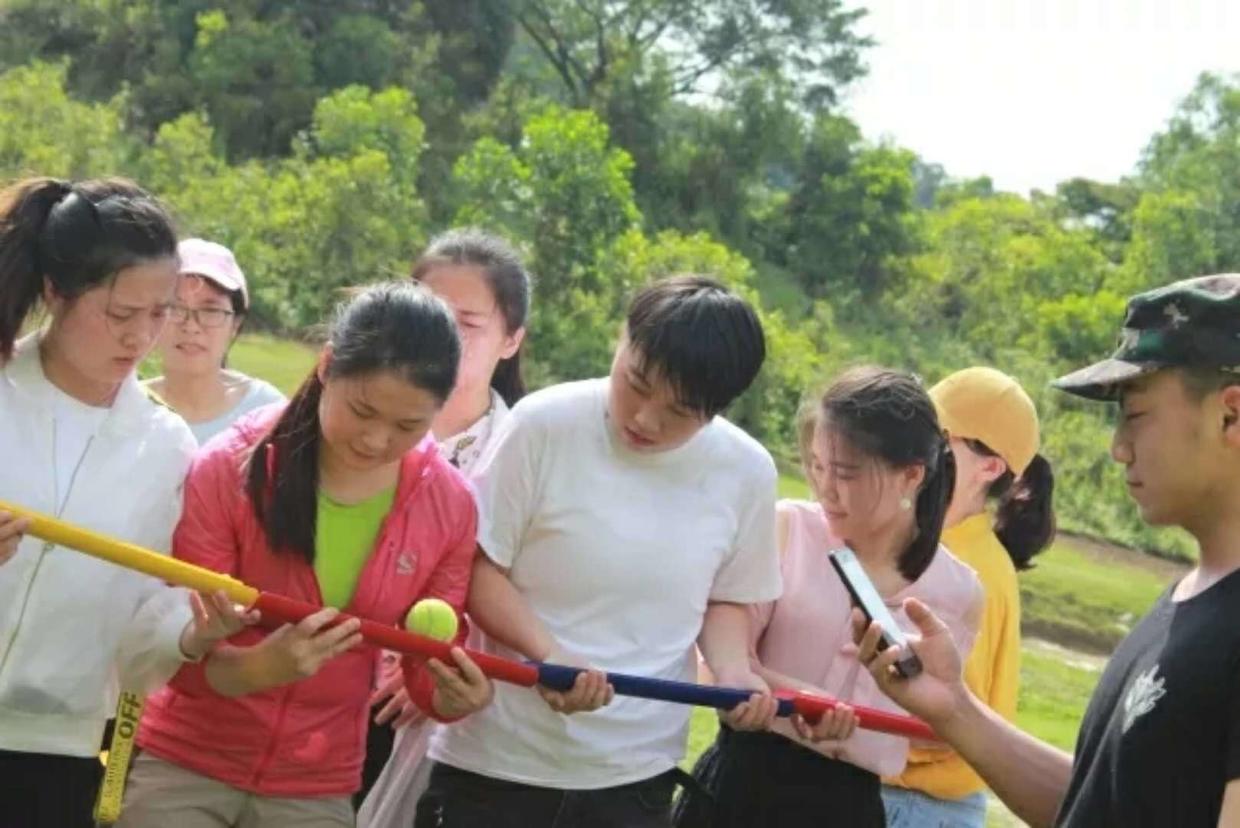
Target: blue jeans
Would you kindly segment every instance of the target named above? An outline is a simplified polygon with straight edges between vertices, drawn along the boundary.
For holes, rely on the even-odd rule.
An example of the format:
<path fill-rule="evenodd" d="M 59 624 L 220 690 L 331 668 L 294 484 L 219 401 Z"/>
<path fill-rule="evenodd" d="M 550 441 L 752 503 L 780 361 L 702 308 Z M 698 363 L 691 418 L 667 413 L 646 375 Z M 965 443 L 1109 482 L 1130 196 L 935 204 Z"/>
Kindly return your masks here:
<path fill-rule="evenodd" d="M 940 800 L 917 791 L 886 785 L 882 787 L 882 796 L 885 809 L 888 828 L 984 828 L 987 803 L 986 793 L 979 792 L 957 800 Z"/>

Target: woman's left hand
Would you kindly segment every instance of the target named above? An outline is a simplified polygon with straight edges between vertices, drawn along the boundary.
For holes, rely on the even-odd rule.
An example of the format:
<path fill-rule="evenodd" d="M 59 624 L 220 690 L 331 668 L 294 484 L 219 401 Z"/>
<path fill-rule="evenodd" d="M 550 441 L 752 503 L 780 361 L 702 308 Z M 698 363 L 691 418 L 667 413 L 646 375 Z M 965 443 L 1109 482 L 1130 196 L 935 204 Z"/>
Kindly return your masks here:
<path fill-rule="evenodd" d="M 389 670 L 370 697 L 369 703 L 372 708 L 378 705 L 383 705 L 374 717 L 375 724 L 382 725 L 390 722 L 393 729 L 399 729 L 424 718 L 424 714 L 410 699 L 406 688 L 404 675 L 398 661 L 394 670 Z"/>
<path fill-rule="evenodd" d="M 799 714 L 795 714 L 792 718 L 793 727 L 801 738 L 811 742 L 834 741 L 843 741 L 851 736 L 857 726 L 857 717 L 852 707 L 838 702 L 833 708 L 826 711 L 817 722 L 811 725 Z"/>
<path fill-rule="evenodd" d="M 719 713 L 721 721 L 733 730 L 752 731 L 767 730 L 773 722 L 778 710 L 778 700 L 772 694 L 766 682 L 750 670 L 729 670 L 725 668 L 719 671 L 716 676 L 716 682 L 720 686 L 750 689 L 755 691 L 747 700 L 728 711 Z"/>
<path fill-rule="evenodd" d="M 213 594 L 191 592 L 190 601 L 194 618 L 183 631 L 180 642 L 181 652 L 192 659 L 199 659 L 209 653 L 217 643 L 230 637 L 246 627 L 258 623 L 261 614 L 256 610 L 246 610 L 235 603 L 220 589 Z"/>
<path fill-rule="evenodd" d="M 426 664 L 434 679 L 436 685 L 432 699 L 433 708 L 440 717 L 447 719 L 458 719 L 483 709 L 492 701 L 494 694 L 493 684 L 461 648 L 453 647 L 450 652 L 454 664 L 453 668 L 434 658 L 429 659 Z"/>

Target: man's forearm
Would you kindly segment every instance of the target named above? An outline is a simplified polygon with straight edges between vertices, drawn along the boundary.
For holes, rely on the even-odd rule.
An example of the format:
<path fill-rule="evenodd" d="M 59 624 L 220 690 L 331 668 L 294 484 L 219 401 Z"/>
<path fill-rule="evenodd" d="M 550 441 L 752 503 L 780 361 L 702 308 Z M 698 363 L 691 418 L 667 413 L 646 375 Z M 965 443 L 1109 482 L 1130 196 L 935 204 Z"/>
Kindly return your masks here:
<path fill-rule="evenodd" d="M 1009 809 L 1035 828 L 1053 825 L 1071 777 L 1072 756 L 1026 733 L 1008 722 L 969 693 L 968 699 L 950 721 L 936 725 L 937 732 L 971 765 Z"/>

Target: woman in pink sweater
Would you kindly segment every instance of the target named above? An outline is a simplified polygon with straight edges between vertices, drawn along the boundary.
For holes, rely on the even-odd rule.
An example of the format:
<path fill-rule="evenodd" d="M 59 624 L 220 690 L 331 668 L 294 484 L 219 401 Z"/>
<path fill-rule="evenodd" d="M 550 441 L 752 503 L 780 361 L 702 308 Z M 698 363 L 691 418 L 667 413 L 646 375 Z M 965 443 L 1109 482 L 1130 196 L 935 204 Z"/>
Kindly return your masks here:
<path fill-rule="evenodd" d="M 807 413 L 800 436 L 802 461 L 816 500 L 777 503 L 777 531 L 784 588 L 782 596 L 751 611 L 755 670 L 772 688 L 824 693 L 845 702 L 899 712 L 858 661 L 851 634 L 849 594 L 827 558 L 831 549 L 851 547 L 897 622 L 912 628 L 900 607 L 905 598 L 915 596 L 944 616 L 963 652 L 971 646 L 980 616 L 982 594 L 976 575 L 938 543 L 954 481 L 954 459 L 930 398 L 914 377 L 901 372 L 872 367 L 854 369 L 841 375 Z M 910 744 L 906 738 L 854 728 L 851 711 L 811 726 L 798 720 L 776 722 L 771 732 L 745 733 L 722 727 L 716 743 L 703 755 L 693 773 L 714 798 L 690 796 L 679 804 L 677 828 L 739 828 L 756 825 L 796 828 L 833 824 L 873 828 L 886 826 L 879 779 L 902 771 Z"/>
<path fill-rule="evenodd" d="M 315 371 L 288 403 L 257 410 L 198 455 L 188 477 L 184 515 L 174 537 L 175 556 L 237 577 L 256 587 L 328 607 L 295 625 L 243 631 L 202 664 L 182 669 L 167 688 L 148 701 L 120 826 L 352 826 L 350 795 L 360 784 L 370 688 L 379 651 L 360 642 L 356 620 L 325 629 L 339 610 L 397 625 L 417 599 L 442 597 L 459 611 L 465 599 L 475 546 L 477 514 L 467 483 L 437 451 L 428 428 L 455 383 L 460 346 L 451 314 L 442 302 L 414 284 L 396 283 L 369 287 L 340 311 Z M 441 720 L 457 719 L 485 706 L 491 698 L 491 684 L 459 649 L 450 667 L 433 659 L 415 673 L 410 696 L 428 715 Z"/>

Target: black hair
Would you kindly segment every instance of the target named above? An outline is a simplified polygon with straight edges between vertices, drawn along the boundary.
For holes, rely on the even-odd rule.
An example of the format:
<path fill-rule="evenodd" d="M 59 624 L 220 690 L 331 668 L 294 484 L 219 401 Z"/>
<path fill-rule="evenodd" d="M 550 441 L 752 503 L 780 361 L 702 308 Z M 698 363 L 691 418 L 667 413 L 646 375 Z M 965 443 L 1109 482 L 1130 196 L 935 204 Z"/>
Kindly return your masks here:
<path fill-rule="evenodd" d="M 332 354 L 325 371 L 327 378 L 356 377 L 382 372 L 395 372 L 415 386 L 431 394 L 442 403 L 450 395 L 456 379 L 461 347 L 451 311 L 424 288 L 406 281 L 372 285 L 338 308 L 328 336 Z M 247 493 L 272 550 L 296 554 L 312 563 L 314 559 L 321 431 L 318 411 L 324 385 L 315 370 L 306 378 L 268 434 L 257 443 L 250 458 L 247 476 Z"/>
<path fill-rule="evenodd" d="M 0 193 L 0 364 L 10 359 L 18 333 L 41 298 L 45 278 L 58 296 L 71 301 L 112 278 L 121 270 L 151 260 L 176 257 L 176 232 L 169 213 L 161 203 L 130 180 L 112 178 L 73 182 L 50 178 L 30 178 L 17 182 Z"/>
<path fill-rule="evenodd" d="M 847 371 L 833 382 L 822 397 L 818 410 L 821 425 L 832 430 L 863 454 L 895 468 L 924 465 L 925 475 L 916 499 L 914 514 L 917 532 L 909 546 L 898 558 L 898 569 L 908 581 L 916 581 L 931 563 L 938 549 L 943 523 L 955 483 L 955 460 L 931 399 L 919 381 L 912 374 L 874 366 L 861 366 Z"/>
<path fill-rule="evenodd" d="M 532 279 L 515 248 L 503 238 L 478 228 L 467 227 L 452 229 L 434 238 L 412 267 L 411 278 L 419 282 L 437 266 L 446 264 L 475 266 L 482 269 L 489 287 L 504 318 L 506 333 L 510 335 L 526 325 L 530 308 Z M 514 354 L 498 363 L 491 378 L 491 386 L 511 407 L 527 393 L 521 363 L 523 344 Z"/>
<path fill-rule="evenodd" d="M 1048 547 L 1055 535 L 1056 520 L 1053 508 L 1054 476 L 1051 464 L 1040 454 L 1036 454 L 1018 479 L 1010 468 L 991 483 L 987 490 L 987 497 L 998 501 L 995 516 L 994 531 L 1018 571 L 1032 569 L 1031 559 Z M 965 438 L 964 443 L 981 456 L 998 457 L 997 453 L 980 440 Z"/>
<path fill-rule="evenodd" d="M 721 412 L 751 385 L 761 368 L 767 354 L 762 323 L 753 307 L 716 280 L 701 275 L 678 275 L 652 284 L 638 293 L 628 308 L 626 334 L 641 373 L 653 370 L 669 383 L 679 403 L 709 418 Z"/>
<path fill-rule="evenodd" d="M 1178 369 L 1183 384 L 1191 399 L 1196 402 L 1201 402 L 1209 395 L 1226 389 L 1231 386 L 1240 385 L 1240 372 L 1225 370 L 1221 368 L 1192 366 Z"/>

